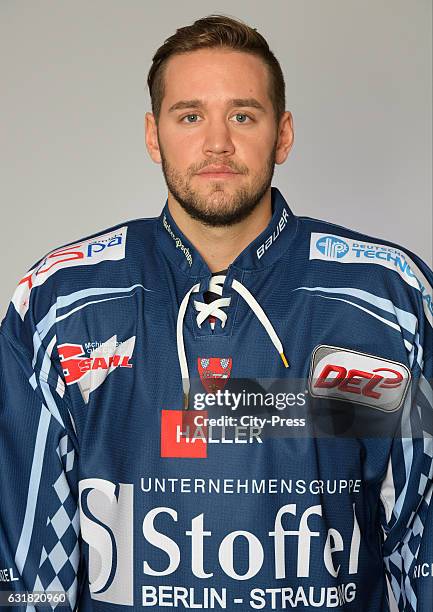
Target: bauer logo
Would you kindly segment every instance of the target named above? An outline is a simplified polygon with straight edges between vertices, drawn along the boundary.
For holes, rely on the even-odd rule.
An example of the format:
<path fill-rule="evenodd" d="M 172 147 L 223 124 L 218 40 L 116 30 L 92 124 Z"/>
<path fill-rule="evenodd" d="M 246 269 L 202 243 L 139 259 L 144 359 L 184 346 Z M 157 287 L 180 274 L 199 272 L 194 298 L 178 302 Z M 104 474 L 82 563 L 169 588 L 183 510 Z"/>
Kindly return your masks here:
<path fill-rule="evenodd" d="M 394 412 L 400 408 L 404 400 L 411 377 L 409 369 L 403 364 L 364 353 L 326 345 L 320 345 L 315 348 L 312 357 L 309 380 L 309 390 L 312 396 L 326 399 L 331 398 L 365 405 L 386 412 Z"/>
<path fill-rule="evenodd" d="M 334 236 L 325 236 L 316 241 L 318 242 L 316 244 L 318 250 L 329 259 L 339 259 L 345 256 L 349 250 L 349 246 L 345 241 Z"/>
<path fill-rule="evenodd" d="M 91 599 L 109 604 L 128 606 L 133 605 L 133 489 L 133 484 L 119 484 L 116 493 L 116 485 L 108 480 L 97 478 L 89 478 L 79 481 L 79 500 L 80 524 L 82 537 L 89 547 L 88 577 Z"/>
<path fill-rule="evenodd" d="M 271 234 L 267 238 L 265 242 L 260 245 L 256 252 L 258 259 L 260 259 L 278 238 L 286 226 L 288 221 L 289 215 L 286 207 L 283 211 L 278 223 Z"/>
<path fill-rule="evenodd" d="M 100 386 L 111 372 L 118 368 L 133 368 L 131 360 L 135 344 L 135 336 L 119 343 L 116 334 L 104 342 L 79 344 L 67 343 L 59 344 L 57 348 L 66 384 L 70 385 L 77 383 L 85 402 L 88 403 L 90 393 Z M 96 344 L 95 348 L 88 350 L 92 344 Z"/>

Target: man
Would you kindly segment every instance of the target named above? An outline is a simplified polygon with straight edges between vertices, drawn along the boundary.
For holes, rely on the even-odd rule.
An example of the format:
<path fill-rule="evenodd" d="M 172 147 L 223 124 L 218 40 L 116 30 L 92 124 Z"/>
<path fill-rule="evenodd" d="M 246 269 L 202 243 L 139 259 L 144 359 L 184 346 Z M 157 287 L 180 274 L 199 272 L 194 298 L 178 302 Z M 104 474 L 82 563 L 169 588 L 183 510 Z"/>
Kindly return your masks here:
<path fill-rule="evenodd" d="M 389 609 L 386 576 L 402 611 L 430 612 L 433 608 L 432 421 L 432 272 L 418 256 L 395 244 L 319 220 L 295 216 L 271 181 L 275 163 L 283 164 L 293 144 L 293 120 L 285 108 L 283 75 L 263 36 L 240 21 L 222 16 L 209 16 L 179 30 L 156 52 L 148 79 L 154 112 L 146 114 L 146 144 L 152 160 L 161 164 L 169 196 L 158 218 L 131 220 L 50 252 L 32 267 L 18 285 L 0 331 L 2 405 L 0 412 L 0 572 L 3 590 L 17 594 L 24 591 L 66 591 L 68 609 L 83 612 L 151 608 L 212 608 L 229 610 L 309 608 L 382 612 Z M 250 405 L 251 389 L 262 403 Z"/>

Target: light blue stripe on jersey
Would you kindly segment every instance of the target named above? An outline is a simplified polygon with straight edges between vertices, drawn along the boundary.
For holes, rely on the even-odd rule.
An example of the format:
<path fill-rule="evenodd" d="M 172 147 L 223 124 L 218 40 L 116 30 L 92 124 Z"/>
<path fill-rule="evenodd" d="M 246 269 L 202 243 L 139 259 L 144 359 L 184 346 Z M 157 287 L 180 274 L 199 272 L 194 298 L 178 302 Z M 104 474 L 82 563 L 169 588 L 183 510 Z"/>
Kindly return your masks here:
<path fill-rule="evenodd" d="M 360 305 L 356 303 L 346 299 L 342 298 L 320 295 L 322 294 L 316 294 L 316 297 L 319 297 L 323 299 L 334 300 L 344 302 L 361 310 L 397 331 L 401 332 L 400 326 L 388 320 Z M 406 340 L 404 340 L 405 345 L 409 352 L 412 348 L 412 345 Z"/>
<path fill-rule="evenodd" d="M 417 317 L 411 313 L 404 310 L 394 305 L 393 302 L 388 299 L 377 296 L 369 292 L 355 288 L 339 287 L 332 288 L 328 287 L 300 287 L 294 290 L 302 289 L 309 291 L 321 291 L 325 293 L 336 293 L 356 297 L 373 305 L 382 310 L 395 316 L 400 326 L 413 335 L 417 327 Z"/>
<path fill-rule="evenodd" d="M 123 299 L 133 297 L 128 295 L 123 296 L 119 296 L 90 301 L 80 305 L 68 312 L 60 316 L 56 317 L 56 322 L 61 321 L 69 317 L 82 309 L 91 305 L 109 301 Z"/>
<path fill-rule="evenodd" d="M 51 414 L 43 404 L 42 404 L 35 444 L 27 496 L 25 513 L 22 530 L 15 554 L 15 561 L 18 571 L 22 574 L 27 557 L 32 535 L 36 507 L 44 457 L 48 432 L 51 418 Z"/>
<path fill-rule="evenodd" d="M 99 288 L 95 287 L 82 290 L 63 296 L 59 296 L 49 309 L 47 313 L 39 322 L 36 326 L 36 330 L 33 337 L 33 344 L 34 352 L 32 366 L 34 367 L 36 363 L 39 350 L 43 340 L 58 320 L 64 319 L 66 315 L 56 318 L 57 311 L 87 297 L 99 295 L 104 295 L 108 293 L 127 293 L 140 286 L 145 291 L 154 291 L 139 284 L 135 284 L 129 287 Z M 105 301 L 105 299 L 85 303 L 82 307 L 100 301 Z M 77 310 L 69 311 L 68 316 Z M 131 297 L 129 296 L 118 296 L 121 297 Z M 119 299 L 117 297 L 110 299 Z"/>

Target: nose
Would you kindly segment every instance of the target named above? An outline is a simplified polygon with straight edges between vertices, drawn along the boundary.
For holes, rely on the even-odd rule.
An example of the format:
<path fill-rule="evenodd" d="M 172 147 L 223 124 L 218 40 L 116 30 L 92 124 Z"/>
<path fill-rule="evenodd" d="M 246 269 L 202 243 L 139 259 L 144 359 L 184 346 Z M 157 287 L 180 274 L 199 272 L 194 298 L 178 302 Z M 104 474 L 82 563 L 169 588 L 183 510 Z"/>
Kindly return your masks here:
<path fill-rule="evenodd" d="M 235 149 L 231 136 L 230 129 L 225 120 L 220 119 L 220 120 L 213 119 L 208 121 L 203 147 L 203 152 L 206 154 L 220 154 L 222 153 L 229 154 L 233 153 Z"/>

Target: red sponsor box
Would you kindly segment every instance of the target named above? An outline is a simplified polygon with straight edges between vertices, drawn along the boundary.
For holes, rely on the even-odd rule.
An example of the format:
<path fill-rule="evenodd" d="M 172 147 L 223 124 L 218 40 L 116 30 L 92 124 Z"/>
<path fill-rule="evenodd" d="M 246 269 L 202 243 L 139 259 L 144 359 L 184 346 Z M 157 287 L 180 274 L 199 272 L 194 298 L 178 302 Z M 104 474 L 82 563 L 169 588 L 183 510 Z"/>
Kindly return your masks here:
<path fill-rule="evenodd" d="M 167 410 L 163 409 L 161 415 L 161 457 L 194 458 L 207 458 L 207 426 L 199 426 L 194 423 L 194 419 L 199 415 L 206 418 L 208 413 L 204 411 Z"/>

